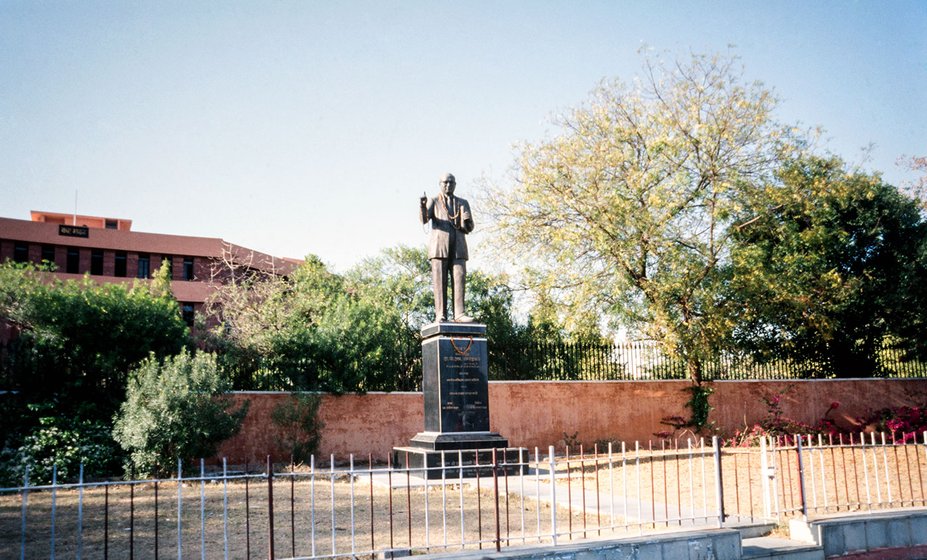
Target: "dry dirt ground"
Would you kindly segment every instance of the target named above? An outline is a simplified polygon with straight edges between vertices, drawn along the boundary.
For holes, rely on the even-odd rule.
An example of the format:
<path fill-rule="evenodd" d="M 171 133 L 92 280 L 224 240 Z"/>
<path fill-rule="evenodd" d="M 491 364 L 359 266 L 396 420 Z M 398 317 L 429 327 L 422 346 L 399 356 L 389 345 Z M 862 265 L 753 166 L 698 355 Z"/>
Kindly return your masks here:
<path fill-rule="evenodd" d="M 352 556 L 390 548 L 459 549 L 463 540 L 469 548 L 494 548 L 496 535 L 496 505 L 493 489 L 464 484 L 430 485 L 427 493 L 422 485 L 392 488 L 370 483 L 369 477 L 352 481 L 346 476 L 316 480 L 276 478 L 272 487 L 275 557 L 341 555 Z M 154 483 L 136 485 L 133 493 L 126 484 L 84 490 L 82 543 L 78 537 L 78 491 L 58 490 L 55 496 L 55 555 L 72 559 L 82 546 L 82 558 L 172 558 L 178 556 L 178 487 L 173 480 L 158 483 L 158 504 L 155 516 Z M 267 479 L 255 479 L 245 482 L 184 483 L 181 489 L 180 553 L 185 557 L 199 558 L 203 549 L 207 558 L 233 558 L 268 558 L 269 512 Z M 535 535 L 551 533 L 550 506 L 513 494 L 499 499 L 499 523 L 502 546 L 543 541 Z M 50 558 L 52 493 L 45 491 L 28 493 L 26 525 L 26 558 Z M 19 558 L 22 530 L 22 502 L 19 494 L 0 496 L 0 558 Z M 557 522 L 568 525 L 567 512 L 562 511 Z M 522 514 L 529 526 L 522 540 Z"/>

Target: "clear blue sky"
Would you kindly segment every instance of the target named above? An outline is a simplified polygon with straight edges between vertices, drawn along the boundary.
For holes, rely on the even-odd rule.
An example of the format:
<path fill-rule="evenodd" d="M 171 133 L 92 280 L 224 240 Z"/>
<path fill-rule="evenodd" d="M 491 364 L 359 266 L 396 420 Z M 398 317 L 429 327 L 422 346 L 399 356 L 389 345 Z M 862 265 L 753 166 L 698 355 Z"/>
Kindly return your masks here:
<path fill-rule="evenodd" d="M 874 144 L 866 165 L 896 184 L 906 177 L 894 163 L 900 155 L 927 155 L 927 1 L 544 2 L 532 1 L 215 2 L 65 1 L 0 0 L 0 216 L 28 219 L 29 209 L 68 212 L 82 213 L 134 219 L 134 230 L 217 237 L 276 255 L 300 257 L 313 252 L 341 271 L 388 246 L 425 243 L 416 215 L 417 197 L 436 190 L 438 177 L 447 170 L 457 174 L 459 195 L 471 197 L 479 176 L 505 182 L 517 142 L 540 140 L 551 128 L 551 115 L 582 103 L 603 77 L 631 77 L 640 67 L 639 47 L 679 53 L 721 51 L 734 44 L 750 79 L 762 80 L 782 97 L 779 119 L 824 127 L 830 150 L 855 164 L 863 161 L 861 148 Z"/>

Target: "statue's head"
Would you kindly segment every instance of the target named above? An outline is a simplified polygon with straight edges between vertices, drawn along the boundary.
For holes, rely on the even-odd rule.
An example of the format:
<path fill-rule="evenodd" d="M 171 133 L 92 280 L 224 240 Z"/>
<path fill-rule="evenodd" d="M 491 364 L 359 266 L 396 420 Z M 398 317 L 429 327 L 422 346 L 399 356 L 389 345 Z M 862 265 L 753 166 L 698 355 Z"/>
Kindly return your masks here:
<path fill-rule="evenodd" d="M 456 180 L 453 174 L 448 173 L 443 176 L 439 182 L 440 187 L 442 195 L 453 195 L 456 185 Z"/>

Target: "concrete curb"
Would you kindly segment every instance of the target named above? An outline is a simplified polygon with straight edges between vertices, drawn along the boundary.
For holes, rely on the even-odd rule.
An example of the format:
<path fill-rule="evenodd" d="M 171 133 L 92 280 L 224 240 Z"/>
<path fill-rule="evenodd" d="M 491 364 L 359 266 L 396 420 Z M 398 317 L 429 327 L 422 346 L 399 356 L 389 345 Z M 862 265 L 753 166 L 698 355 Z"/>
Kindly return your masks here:
<path fill-rule="evenodd" d="M 732 529 L 714 529 L 710 530 L 674 533 L 605 540 L 591 540 L 563 545 L 523 548 L 511 548 L 498 552 L 485 550 L 469 552 L 433 554 L 420 556 L 416 558 L 435 560 L 442 559 L 467 560 L 614 560 L 630 559 L 643 560 L 739 560 L 742 556 L 740 531 Z"/>
<path fill-rule="evenodd" d="M 749 537 L 732 528 L 653 534 L 616 539 L 588 540 L 555 546 L 542 546 L 506 549 L 500 552 L 486 550 L 431 554 L 418 557 L 424 560 L 669 560 L 819 560 L 838 557 L 856 560 L 907 560 L 927 557 L 927 509 L 889 511 L 831 517 L 807 522 L 796 520 L 790 522 L 790 539 L 778 537 Z"/>
<path fill-rule="evenodd" d="M 898 510 L 875 512 L 863 514 L 835 516 L 806 522 L 801 520 L 790 520 L 790 535 L 793 539 L 811 542 L 823 547 L 826 557 L 843 556 L 902 548 L 927 547 L 927 508 L 914 510 Z"/>

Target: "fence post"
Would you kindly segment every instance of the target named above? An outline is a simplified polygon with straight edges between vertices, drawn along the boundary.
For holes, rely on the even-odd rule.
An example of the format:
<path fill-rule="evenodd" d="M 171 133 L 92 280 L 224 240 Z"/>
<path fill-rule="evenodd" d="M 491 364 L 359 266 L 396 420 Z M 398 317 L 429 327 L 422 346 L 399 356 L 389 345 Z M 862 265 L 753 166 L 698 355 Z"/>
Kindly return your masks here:
<path fill-rule="evenodd" d="M 268 556 L 269 560 L 273 560 L 275 556 L 274 545 L 274 526 L 273 493 L 273 473 L 271 460 L 271 456 L 267 455 L 266 463 L 268 486 Z"/>
<path fill-rule="evenodd" d="M 84 466 L 83 462 L 80 464 L 79 475 L 78 506 L 77 549 L 76 556 L 77 560 L 82 560 L 83 542 L 83 505 L 84 483 Z M 157 554 L 155 559 L 157 560 Z"/>
<path fill-rule="evenodd" d="M 135 482 L 136 478 L 134 467 L 130 468 L 130 476 L 131 480 L 130 485 L 130 515 L 129 538 L 129 560 L 134 560 L 134 547 L 135 525 L 135 508 L 134 504 L 135 490 Z"/>
<path fill-rule="evenodd" d="M 917 460 L 919 480 L 921 480 L 921 491 L 923 500 L 927 503 L 927 497 L 924 497 L 924 493 L 923 480 L 920 473 L 920 463 L 918 455 L 915 452 L 915 456 Z M 927 429 L 922 434 L 925 456 L 927 459 Z M 915 443 L 915 449 L 917 448 L 916 444 L 917 442 L 916 435 L 914 439 Z"/>
<path fill-rule="evenodd" d="M 770 482 L 774 474 L 774 470 L 770 470 L 767 451 L 767 438 L 764 436 L 760 438 L 760 475 L 764 510 L 764 517 L 768 520 L 771 516 Z"/>
<path fill-rule="evenodd" d="M 154 560 L 159 560 L 159 528 L 158 501 L 159 479 L 158 467 L 156 465 L 154 475 L 153 491 L 154 509 Z"/>
<path fill-rule="evenodd" d="M 501 536 L 500 513 L 499 501 L 498 478 L 497 448 L 492 448 L 492 466 L 494 489 L 495 517 L 495 547 L 497 552 L 501 551 Z M 427 475 L 426 477 L 426 485 L 427 483 Z"/>
<path fill-rule="evenodd" d="M 350 487 L 351 545 L 352 556 L 356 556 L 356 523 L 355 500 L 355 475 L 354 454 L 349 454 L 349 477 Z M 292 553 L 294 557 L 296 556 L 295 549 L 295 509 L 291 506 L 291 529 L 293 533 L 293 548 Z M 295 482 L 295 472 L 291 461 L 291 474 L 293 483 L 291 483 L 291 501 L 292 499 L 292 489 Z M 426 500 L 426 532 L 428 527 L 427 504 L 427 497 Z M 426 498 L 427 496 L 427 476 L 426 478 Z M 427 532 L 426 534 L 426 545 L 427 543 Z"/>
<path fill-rule="evenodd" d="M 550 445 L 549 448 L 550 490 L 551 488 L 551 516 L 552 542 L 555 547 L 557 544 L 557 506 L 556 491 L 555 470 L 556 470 L 554 446 Z"/>
<path fill-rule="evenodd" d="M 51 515 L 50 534 L 51 532 L 50 547 L 50 559 L 54 560 L 55 558 L 56 524 L 55 525 L 56 509 L 57 471 L 57 464 L 53 464 L 52 481 Z"/>
<path fill-rule="evenodd" d="M 104 482 L 104 516 L 103 539 L 103 556 L 104 560 L 108 560 L 108 550 L 109 542 L 108 538 L 109 534 L 109 482 Z"/>
<path fill-rule="evenodd" d="M 182 560 L 182 459 L 178 459 L 177 482 L 177 556 L 178 560 Z"/>
<path fill-rule="evenodd" d="M 22 503 L 21 508 L 21 552 L 20 556 L 21 560 L 24 560 L 26 556 L 26 542 L 27 520 L 28 495 L 29 477 L 29 465 L 27 464 L 24 470 L 24 474 L 23 489 L 21 493 L 21 499 Z"/>
<path fill-rule="evenodd" d="M 315 515 L 316 517 L 315 496 L 316 468 L 315 456 L 313 453 L 310 457 L 310 527 L 311 549 L 311 556 L 316 556 L 316 526 Z M 392 512 L 390 512 L 390 529 L 392 533 Z M 391 492 L 390 494 L 390 501 L 391 499 Z"/>
<path fill-rule="evenodd" d="M 803 520 L 807 522 L 807 505 L 805 491 L 804 468 L 802 454 L 802 436 L 798 435 L 796 438 L 796 449 L 798 462 L 799 488 L 800 497 Z"/>
<path fill-rule="evenodd" d="M 717 500 L 718 522 L 718 527 L 722 529 L 725 518 L 722 469 L 721 453 L 718 436 L 712 436 L 712 445 L 714 450 L 714 454 L 716 475 L 716 492 Z"/>
<path fill-rule="evenodd" d="M 228 560 L 229 554 L 228 512 L 228 481 L 227 458 L 223 457 L 222 461 L 223 469 L 223 540 L 224 560 Z"/>
<path fill-rule="evenodd" d="M 200 513 L 201 529 L 200 533 L 201 539 L 201 559 L 206 560 L 206 555 L 205 524 L 206 520 L 205 507 L 205 463 L 203 457 L 200 460 Z"/>

